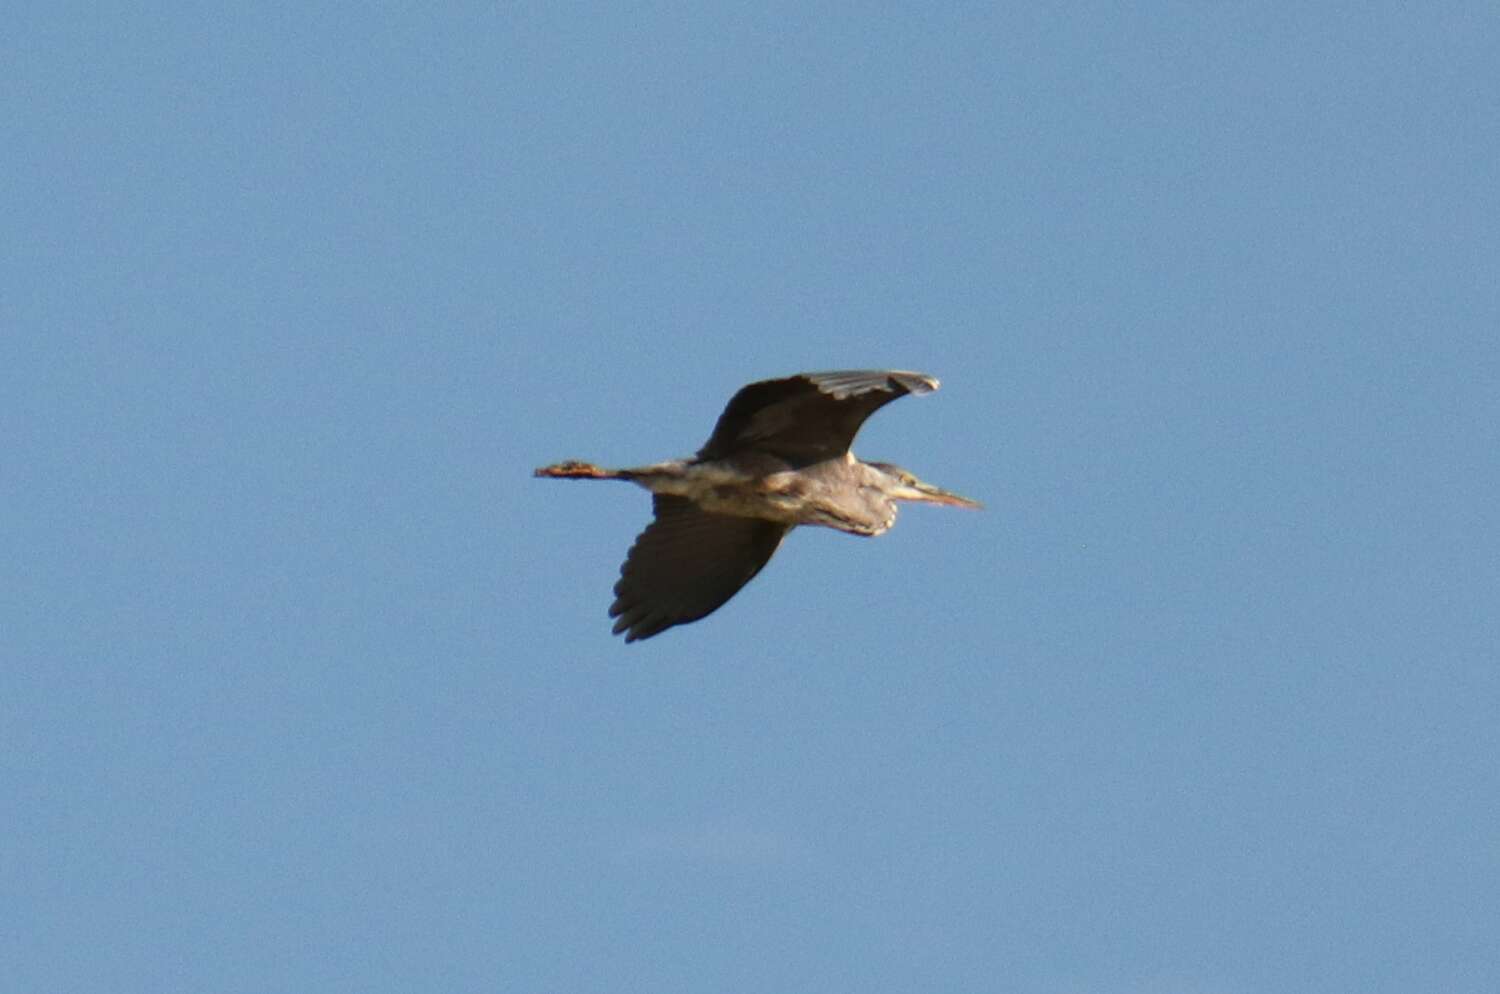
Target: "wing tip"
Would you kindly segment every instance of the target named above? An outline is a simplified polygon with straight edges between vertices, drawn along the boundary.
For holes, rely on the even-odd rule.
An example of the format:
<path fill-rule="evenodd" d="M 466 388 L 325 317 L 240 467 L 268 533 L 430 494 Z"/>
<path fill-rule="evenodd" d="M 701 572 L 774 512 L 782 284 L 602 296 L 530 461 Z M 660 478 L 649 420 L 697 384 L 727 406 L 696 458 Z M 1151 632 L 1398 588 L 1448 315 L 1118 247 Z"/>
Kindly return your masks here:
<path fill-rule="evenodd" d="M 938 391 L 941 387 L 941 382 L 938 378 L 931 375 L 913 371 L 898 370 L 890 372 L 891 378 L 907 388 L 908 392 L 916 394 L 923 394 Z"/>
<path fill-rule="evenodd" d="M 923 394 L 937 391 L 942 384 L 936 377 L 920 372 L 905 370 L 844 370 L 804 373 L 799 376 L 816 386 L 819 390 L 837 399 L 841 399 L 874 390 L 881 390 L 900 393 Z"/>
<path fill-rule="evenodd" d="M 611 631 L 612 635 L 624 635 L 624 640 L 627 644 L 639 640 L 649 638 L 680 622 L 655 615 L 644 605 L 637 603 L 629 603 L 617 589 L 617 597 L 609 610 L 609 617 L 615 620 Z"/>

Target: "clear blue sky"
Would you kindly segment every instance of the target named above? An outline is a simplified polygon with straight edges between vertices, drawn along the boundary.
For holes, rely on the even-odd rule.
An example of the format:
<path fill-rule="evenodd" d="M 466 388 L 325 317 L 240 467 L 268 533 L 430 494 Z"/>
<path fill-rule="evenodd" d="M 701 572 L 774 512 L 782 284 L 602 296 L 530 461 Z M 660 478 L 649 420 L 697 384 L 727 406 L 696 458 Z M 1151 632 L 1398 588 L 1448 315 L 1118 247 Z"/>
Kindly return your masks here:
<path fill-rule="evenodd" d="M 1500 70 L 1500 14 L 1492 4 L 675 5 L 151 6 L 22 3 L 3 32 L 0 338 L 0 651 L 0 973 L 16 992 L 1021 992 L 1041 994 L 1396 994 L 1500 991 Z M 532 467 L 569 456 L 625 465 L 692 452 L 739 384 L 801 369 L 917 368 L 946 385 L 877 414 L 856 449 L 988 503 L 981 514 L 916 507 L 874 541 L 813 529 L 795 532 L 763 575 L 711 619 L 627 648 L 604 616 L 619 562 L 650 507 L 632 487 L 531 480 Z"/>

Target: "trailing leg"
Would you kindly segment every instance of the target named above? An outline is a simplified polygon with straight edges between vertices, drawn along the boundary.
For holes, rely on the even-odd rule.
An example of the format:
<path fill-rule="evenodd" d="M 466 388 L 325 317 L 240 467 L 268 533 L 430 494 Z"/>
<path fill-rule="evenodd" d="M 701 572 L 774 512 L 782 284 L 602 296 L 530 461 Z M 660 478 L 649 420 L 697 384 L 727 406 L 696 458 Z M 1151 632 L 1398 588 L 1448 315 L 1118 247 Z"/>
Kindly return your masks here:
<path fill-rule="evenodd" d="M 625 470 L 607 470 L 590 463 L 574 460 L 569 460 L 536 469 L 533 476 L 548 478 L 599 479 L 632 480 L 633 474 Z"/>

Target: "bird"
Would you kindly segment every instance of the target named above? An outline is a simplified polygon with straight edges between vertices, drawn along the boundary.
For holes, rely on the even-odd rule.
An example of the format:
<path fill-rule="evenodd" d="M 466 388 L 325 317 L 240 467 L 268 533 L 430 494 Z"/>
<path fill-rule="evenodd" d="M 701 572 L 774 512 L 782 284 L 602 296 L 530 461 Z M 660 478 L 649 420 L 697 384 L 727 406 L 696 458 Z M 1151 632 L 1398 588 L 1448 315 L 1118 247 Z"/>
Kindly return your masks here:
<path fill-rule="evenodd" d="M 608 469 L 573 459 L 535 469 L 539 478 L 632 481 L 652 493 L 654 519 L 637 537 L 621 567 L 609 613 L 615 635 L 624 634 L 626 643 L 650 638 L 672 627 L 700 620 L 721 607 L 761 571 L 789 532 L 799 525 L 822 526 L 861 536 L 878 536 L 894 526 L 898 500 L 978 509 L 982 504 L 925 482 L 897 465 L 856 459 L 850 445 L 866 419 L 881 407 L 907 394 L 927 394 L 940 388 L 938 379 L 922 373 L 894 370 L 854 370 L 804 373 L 752 383 L 736 392 L 718 419 L 710 437 L 692 458 L 669 460 L 629 469 Z"/>

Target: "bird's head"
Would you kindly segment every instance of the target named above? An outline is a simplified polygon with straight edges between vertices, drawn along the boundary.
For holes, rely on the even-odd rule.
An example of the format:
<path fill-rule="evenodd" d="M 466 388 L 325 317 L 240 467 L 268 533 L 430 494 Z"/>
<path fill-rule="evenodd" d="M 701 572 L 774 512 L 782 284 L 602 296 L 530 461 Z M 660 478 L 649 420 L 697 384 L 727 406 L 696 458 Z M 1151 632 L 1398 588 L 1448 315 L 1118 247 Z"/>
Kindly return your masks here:
<path fill-rule="evenodd" d="M 931 503 L 973 509 L 982 508 L 982 504 L 922 481 L 908 470 L 891 463 L 865 463 L 879 473 L 880 487 L 888 498 L 895 500 Z"/>

